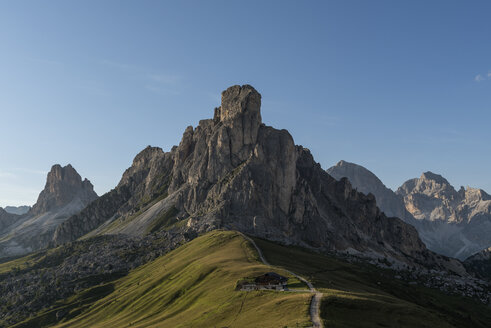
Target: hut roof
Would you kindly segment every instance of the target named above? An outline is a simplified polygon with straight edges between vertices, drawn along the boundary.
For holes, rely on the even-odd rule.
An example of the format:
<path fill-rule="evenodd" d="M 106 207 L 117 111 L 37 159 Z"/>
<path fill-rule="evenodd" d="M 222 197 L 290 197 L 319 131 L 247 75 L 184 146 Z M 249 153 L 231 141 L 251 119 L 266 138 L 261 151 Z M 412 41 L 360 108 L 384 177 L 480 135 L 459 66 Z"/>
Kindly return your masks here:
<path fill-rule="evenodd" d="M 255 280 L 256 283 L 279 282 L 284 283 L 289 279 L 285 277 L 278 274 L 274 272 L 269 272 L 257 277 Z"/>

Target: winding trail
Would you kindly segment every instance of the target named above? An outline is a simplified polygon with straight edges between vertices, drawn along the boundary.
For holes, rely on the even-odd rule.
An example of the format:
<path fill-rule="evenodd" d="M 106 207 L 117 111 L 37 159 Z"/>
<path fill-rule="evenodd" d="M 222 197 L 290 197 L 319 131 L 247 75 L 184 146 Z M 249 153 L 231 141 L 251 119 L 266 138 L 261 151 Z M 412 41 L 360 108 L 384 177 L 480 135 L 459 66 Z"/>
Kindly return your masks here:
<path fill-rule="evenodd" d="M 289 270 L 282 268 L 282 269 L 298 279 L 303 282 L 307 285 L 309 289 L 308 291 L 314 294 L 311 300 L 310 307 L 310 314 L 311 320 L 313 324 L 312 328 L 323 328 L 322 322 L 320 318 L 320 305 L 323 294 L 315 289 L 312 283 L 295 273 Z M 253 245 L 257 251 L 262 263 L 268 266 L 272 266 L 265 258 L 261 250 L 255 242 L 249 237 L 242 233 L 240 234 Z M 302 290 L 298 290 L 298 292 L 305 292 Z"/>

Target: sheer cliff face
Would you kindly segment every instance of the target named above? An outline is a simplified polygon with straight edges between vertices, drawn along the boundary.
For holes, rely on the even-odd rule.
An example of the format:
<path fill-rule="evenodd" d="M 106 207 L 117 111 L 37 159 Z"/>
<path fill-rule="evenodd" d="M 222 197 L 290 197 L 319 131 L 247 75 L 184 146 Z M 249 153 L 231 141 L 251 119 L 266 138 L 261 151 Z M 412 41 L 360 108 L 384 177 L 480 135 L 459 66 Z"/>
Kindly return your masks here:
<path fill-rule="evenodd" d="M 231 87 L 222 93 L 222 104 L 215 111 L 213 119 L 202 120 L 196 128 L 187 127 L 179 145 L 167 153 L 155 148 L 148 148 L 138 155 L 115 189 L 94 202 L 79 214 L 71 218 L 56 230 L 55 243 L 72 240 L 96 228 L 102 233 L 114 232 L 137 233 L 145 231 L 131 222 L 148 225 L 171 206 L 177 210 L 177 218 L 183 222 L 185 230 L 202 232 L 218 228 L 234 229 L 290 244 L 298 244 L 323 250 L 343 250 L 385 255 L 413 265 L 418 262 L 439 266 L 440 262 L 435 255 L 427 251 L 414 228 L 395 218 L 387 218 L 377 207 L 373 196 L 367 196 L 354 190 L 346 179 L 338 181 L 326 174 L 307 149 L 296 145 L 288 131 L 275 129 L 262 124 L 260 112 L 261 96 L 253 87 L 246 85 Z"/>
<path fill-rule="evenodd" d="M 184 134 L 182 141 L 176 150 L 169 194 L 179 192 L 178 205 L 191 216 L 191 225 L 203 230 L 215 227 L 231 226 L 252 227 L 255 215 L 257 229 L 262 231 L 273 225 L 274 221 L 289 214 L 296 181 L 296 162 L 300 152 L 295 146 L 291 137 L 287 131 L 281 131 L 262 125 L 260 111 L 261 96 L 250 86 L 234 86 L 222 93 L 222 106 L 216 109 L 214 120 L 202 120 L 196 129 L 189 127 Z"/>
<path fill-rule="evenodd" d="M 64 221 L 74 214 L 80 211 L 88 204 L 98 197 L 94 191 L 92 184 L 86 179 L 82 181 L 80 176 L 70 164 L 62 168 L 60 165 L 54 165 L 48 174 L 46 184 L 44 189 L 40 194 L 36 203 L 26 214 L 19 216 L 14 216 L 14 220 L 10 220 L 9 224 L 4 226 L 0 231 L 0 257 L 19 255 L 38 249 L 46 247 L 52 238 L 55 228 Z"/>

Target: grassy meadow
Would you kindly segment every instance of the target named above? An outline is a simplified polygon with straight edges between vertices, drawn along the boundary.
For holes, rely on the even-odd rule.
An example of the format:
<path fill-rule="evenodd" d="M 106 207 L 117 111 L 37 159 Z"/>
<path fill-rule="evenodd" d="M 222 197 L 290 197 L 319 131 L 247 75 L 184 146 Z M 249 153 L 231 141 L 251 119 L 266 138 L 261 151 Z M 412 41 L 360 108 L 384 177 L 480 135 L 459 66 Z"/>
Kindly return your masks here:
<path fill-rule="evenodd" d="M 49 326 L 74 328 L 81 327 L 238 327 L 309 327 L 310 320 L 308 311 L 311 297 L 310 293 L 264 291 L 244 292 L 235 290 L 237 281 L 245 277 L 252 277 L 273 270 L 286 276 L 292 277 L 280 269 L 273 269 L 262 264 L 258 260 L 256 252 L 242 236 L 235 232 L 213 231 L 190 242 L 172 252 L 134 270 L 129 275 L 109 284 L 94 287 L 59 303 L 53 308 L 42 312 L 15 327 L 34 327 Z M 56 325 L 55 314 L 60 311 L 66 312 L 64 319 Z M 300 288 L 298 280 L 293 278 L 290 283 L 294 287 Z"/>
<path fill-rule="evenodd" d="M 383 270 L 370 265 L 352 264 L 344 262 L 332 257 L 318 254 L 296 247 L 286 247 L 264 240 L 255 238 L 256 242 L 269 262 L 273 265 L 283 267 L 299 274 L 310 280 L 324 295 L 321 305 L 321 314 L 325 327 L 456 327 L 490 327 L 491 321 L 491 308 L 471 299 L 457 296 L 451 296 L 434 289 L 411 285 L 403 281 L 394 278 L 395 273 L 390 270 Z"/>

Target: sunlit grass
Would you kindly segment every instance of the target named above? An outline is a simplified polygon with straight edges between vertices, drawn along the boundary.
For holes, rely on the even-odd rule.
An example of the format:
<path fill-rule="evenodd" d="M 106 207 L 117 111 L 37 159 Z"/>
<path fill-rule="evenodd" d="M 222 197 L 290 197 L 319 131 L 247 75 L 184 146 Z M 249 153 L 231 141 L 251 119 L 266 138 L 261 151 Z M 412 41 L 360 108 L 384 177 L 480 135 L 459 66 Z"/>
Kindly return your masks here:
<path fill-rule="evenodd" d="M 90 305 L 75 306 L 81 297 L 77 296 L 58 304 L 56 309 L 51 310 L 51 318 L 56 311 L 64 309 L 68 312 L 67 317 L 71 319 L 61 323 L 56 327 L 226 327 L 308 327 L 310 320 L 308 311 L 311 295 L 307 293 L 266 291 L 243 292 L 235 290 L 236 282 L 244 277 L 255 276 L 273 270 L 291 278 L 292 287 L 305 288 L 300 282 L 283 271 L 268 267 L 258 262 L 257 255 L 248 242 L 237 232 L 214 231 L 196 239 L 164 256 L 131 272 L 128 276 L 115 281 L 112 287 L 114 291 Z M 18 327 L 34 327 L 43 317 L 42 312 L 38 317 L 27 321 Z"/>

